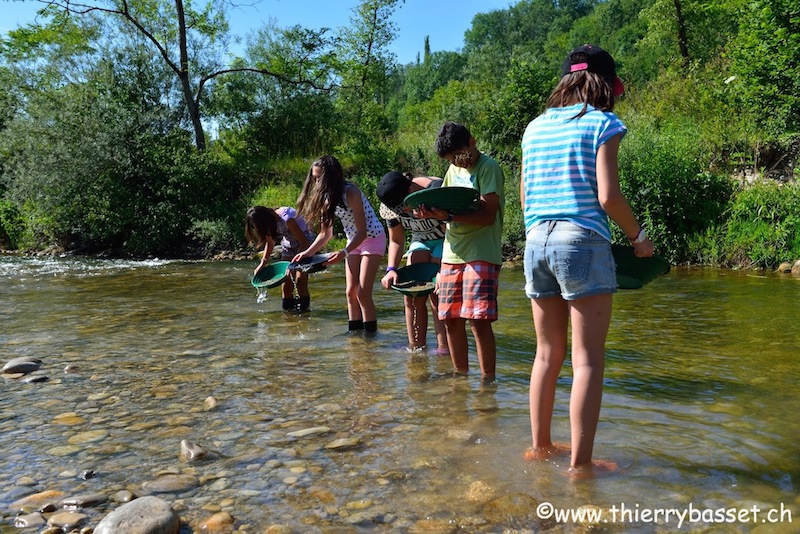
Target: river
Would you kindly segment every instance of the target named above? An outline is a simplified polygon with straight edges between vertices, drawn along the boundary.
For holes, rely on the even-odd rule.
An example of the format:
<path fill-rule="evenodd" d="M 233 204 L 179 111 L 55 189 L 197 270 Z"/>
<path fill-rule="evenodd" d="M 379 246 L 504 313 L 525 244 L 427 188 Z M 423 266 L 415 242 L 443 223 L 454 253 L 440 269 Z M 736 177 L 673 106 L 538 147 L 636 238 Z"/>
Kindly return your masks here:
<path fill-rule="evenodd" d="M 53 490 L 67 495 L 127 491 L 142 496 L 153 481 L 166 475 L 189 475 L 197 481 L 189 487 L 157 493 L 179 512 L 189 533 L 215 512 L 228 511 L 235 519 L 233 531 L 261 533 L 276 528 L 297 532 L 480 532 L 525 531 L 584 532 L 588 525 L 573 517 L 557 517 L 558 512 L 599 511 L 600 532 L 799 532 L 800 414 L 797 313 L 800 309 L 800 280 L 792 277 L 712 269 L 677 268 L 641 289 L 618 292 L 607 347 L 605 390 L 594 456 L 619 463 L 621 472 L 585 480 L 570 479 L 561 461 L 529 463 L 522 456 L 529 444 L 528 381 L 535 345 L 521 268 L 504 268 L 501 274 L 497 382 L 482 385 L 471 348 L 471 376 L 451 377 L 449 357 L 407 352 L 401 295 L 376 286 L 380 333 L 372 339 L 348 334 L 342 266 L 311 276 L 312 312 L 298 316 L 282 313 L 278 288 L 261 300 L 249 282 L 253 262 L 126 261 L 70 258 L 39 259 L 0 256 L 0 365 L 16 357 L 41 358 L 42 383 L 6 378 L 0 381 L 0 533 L 17 532 L 10 503 L 31 493 Z M 557 395 L 553 434 L 558 441 L 568 441 L 569 365 L 565 365 Z M 89 527 L 120 504 L 110 500 L 84 510 Z M 194 462 L 181 457 L 181 439 L 197 444 L 209 454 Z"/>

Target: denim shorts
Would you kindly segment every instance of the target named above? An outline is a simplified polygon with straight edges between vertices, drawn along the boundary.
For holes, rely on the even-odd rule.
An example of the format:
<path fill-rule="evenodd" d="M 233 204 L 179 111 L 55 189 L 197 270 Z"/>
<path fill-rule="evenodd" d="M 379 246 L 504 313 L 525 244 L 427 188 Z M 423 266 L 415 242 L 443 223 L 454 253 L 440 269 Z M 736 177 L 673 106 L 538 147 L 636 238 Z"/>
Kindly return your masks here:
<path fill-rule="evenodd" d="M 545 298 L 559 296 L 566 300 L 573 300 L 599 294 L 615 293 L 617 289 L 615 266 L 610 243 L 596 232 L 566 221 L 546 221 L 528 230 L 527 234 L 524 261 L 524 269 L 526 281 L 525 290 L 529 298 Z"/>
<path fill-rule="evenodd" d="M 431 253 L 432 258 L 441 258 L 443 250 L 443 237 L 442 239 L 419 241 L 413 241 L 410 245 L 406 254 L 407 255 L 419 250 L 428 251 Z"/>

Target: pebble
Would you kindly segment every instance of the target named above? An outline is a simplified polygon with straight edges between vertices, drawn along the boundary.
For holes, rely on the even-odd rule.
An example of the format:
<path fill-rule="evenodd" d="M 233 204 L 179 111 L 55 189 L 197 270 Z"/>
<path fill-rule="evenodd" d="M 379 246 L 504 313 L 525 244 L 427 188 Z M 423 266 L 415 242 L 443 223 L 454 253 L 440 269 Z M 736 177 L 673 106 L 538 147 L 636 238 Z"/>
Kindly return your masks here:
<path fill-rule="evenodd" d="M 14 520 L 14 526 L 17 528 L 36 528 L 44 526 L 46 522 L 45 518 L 43 517 L 41 513 L 35 512 L 37 513 L 33 513 L 17 516 Z"/>
<path fill-rule="evenodd" d="M 142 485 L 142 489 L 151 493 L 181 493 L 198 487 L 200 483 L 198 477 L 191 475 L 176 475 L 168 474 L 151 481 L 146 482 Z"/>
<path fill-rule="evenodd" d="M 120 490 L 111 495 L 110 498 L 113 501 L 119 503 L 126 503 L 131 501 L 136 498 L 135 494 L 128 490 Z"/>
<path fill-rule="evenodd" d="M 59 527 L 66 531 L 73 529 L 79 526 L 88 519 L 88 515 L 73 511 L 60 511 L 62 512 L 57 512 L 50 516 L 47 522 L 48 526 L 54 526 Z"/>
<path fill-rule="evenodd" d="M 204 401 L 203 407 L 205 411 L 210 411 L 217 407 L 218 403 L 217 399 L 216 399 L 212 396 L 208 396 Z"/>
<path fill-rule="evenodd" d="M 58 502 L 66 493 L 62 491 L 51 490 L 47 490 L 42 492 L 36 493 L 22 498 L 11 503 L 8 507 L 9 510 L 20 511 L 25 508 L 41 510 L 46 504 Z"/>
<path fill-rule="evenodd" d="M 48 381 L 49 377 L 45 375 L 41 374 L 31 374 L 21 379 L 22 383 L 42 383 Z"/>
<path fill-rule="evenodd" d="M 347 449 L 357 447 L 361 443 L 359 438 L 355 437 L 349 438 L 340 438 L 333 441 L 324 446 L 327 449 Z"/>
<path fill-rule="evenodd" d="M 330 427 L 324 426 L 317 427 L 313 427 L 287 433 L 287 436 L 292 437 L 305 437 L 310 435 L 314 435 L 327 433 L 331 431 Z"/>
<path fill-rule="evenodd" d="M 145 496 L 124 504 L 104 517 L 94 530 L 94 534 L 118 534 L 135 532 L 142 533 L 177 534 L 180 529 L 180 517 L 171 507 L 169 503 L 157 497 L 151 496 Z"/>
<path fill-rule="evenodd" d="M 61 500 L 59 504 L 62 508 L 71 509 L 78 509 L 95 507 L 106 502 L 108 499 L 106 495 L 101 493 L 92 493 L 90 494 L 81 494 L 66 498 Z"/>
<path fill-rule="evenodd" d="M 0 372 L 4 374 L 27 374 L 37 370 L 41 367 L 42 361 L 41 359 L 30 357 L 20 357 L 10 360 L 5 364 Z"/>
<path fill-rule="evenodd" d="M 70 426 L 78 425 L 86 422 L 86 420 L 74 412 L 66 412 L 56 416 L 53 420 L 53 423 L 61 425 Z"/>
<path fill-rule="evenodd" d="M 200 531 L 204 533 L 213 534 L 221 534 L 231 532 L 235 521 L 234 517 L 230 513 L 222 511 L 224 512 L 218 512 L 200 522 Z"/>
<path fill-rule="evenodd" d="M 68 438 L 67 442 L 72 445 L 78 445 L 97 442 L 104 440 L 108 435 L 108 431 L 104 430 L 89 430 L 91 431 L 81 432 Z"/>
<path fill-rule="evenodd" d="M 204 448 L 197 444 L 184 439 L 180 441 L 181 452 L 180 454 L 181 458 L 190 462 L 196 460 L 203 458 L 207 456 L 207 452 Z"/>
<path fill-rule="evenodd" d="M 63 446 L 58 446 L 47 450 L 47 453 L 56 456 L 60 457 L 67 456 L 78 453 L 83 449 L 74 445 L 65 445 Z"/>

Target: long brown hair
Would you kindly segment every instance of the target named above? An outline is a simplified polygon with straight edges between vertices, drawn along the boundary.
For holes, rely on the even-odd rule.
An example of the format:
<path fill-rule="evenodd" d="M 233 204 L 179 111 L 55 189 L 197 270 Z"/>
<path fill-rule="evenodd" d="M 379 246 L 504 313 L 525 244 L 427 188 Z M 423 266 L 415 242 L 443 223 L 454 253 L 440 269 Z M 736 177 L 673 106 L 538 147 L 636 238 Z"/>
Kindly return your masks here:
<path fill-rule="evenodd" d="M 310 168 L 302 191 L 297 201 L 299 213 L 308 221 L 323 227 L 329 227 L 333 225 L 335 218 L 335 210 L 337 206 L 343 204 L 343 196 L 346 183 L 344 179 L 342 167 L 335 157 L 326 154 L 313 162 Z M 323 170 L 320 179 L 315 178 L 312 171 L 315 166 Z"/>
<path fill-rule="evenodd" d="M 584 115 L 588 110 L 588 104 L 602 111 L 613 111 L 615 100 L 612 84 L 600 74 L 583 70 L 569 73 L 563 76 L 549 97 L 547 104 L 547 108 L 565 107 L 581 103 L 585 104 L 582 109 L 574 118 L 578 118 Z M 588 61 L 588 55 L 575 53 L 574 62 Z"/>
<path fill-rule="evenodd" d="M 258 248 L 262 248 L 266 243 L 266 239 L 269 235 L 275 241 L 277 236 L 277 220 L 278 216 L 273 209 L 262 206 L 255 206 L 249 208 L 246 213 L 245 222 L 245 236 L 248 243 L 254 243 Z"/>

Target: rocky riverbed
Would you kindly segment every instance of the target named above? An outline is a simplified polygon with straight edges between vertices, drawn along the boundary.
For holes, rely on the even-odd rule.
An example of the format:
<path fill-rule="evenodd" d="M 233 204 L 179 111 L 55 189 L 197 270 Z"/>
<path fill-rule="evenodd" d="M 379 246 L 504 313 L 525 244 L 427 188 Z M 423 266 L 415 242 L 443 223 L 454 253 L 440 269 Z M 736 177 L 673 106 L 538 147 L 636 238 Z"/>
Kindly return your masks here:
<path fill-rule="evenodd" d="M 437 532 L 478 531 L 500 524 L 538 530 L 548 524 L 533 516 L 537 500 L 526 494 L 500 494 L 493 482 L 467 476 L 455 496 L 474 510 L 458 518 L 436 519 L 425 496 L 430 491 L 453 494 L 453 481 L 426 476 L 453 460 L 444 455 L 421 456 L 417 464 L 379 470 L 364 464 L 363 448 L 386 438 L 373 429 L 392 424 L 392 434 L 420 433 L 424 442 L 434 437 L 416 425 L 401 425 L 391 414 L 355 416 L 348 408 L 310 395 L 309 400 L 317 403 L 318 421 L 263 414 L 251 416 L 253 425 L 262 435 L 255 437 L 227 427 L 221 417 L 205 443 L 188 440 L 189 425 L 199 417 L 216 417 L 230 407 L 210 395 L 187 413 L 169 403 L 181 395 L 180 385 L 155 385 L 112 392 L 104 387 L 102 378 L 83 372 L 90 362 L 57 368 L 40 358 L 20 357 L 7 361 L 1 369 L 4 389 L 27 388 L 34 408 L 0 420 L 0 431 L 15 433 L 25 440 L 31 427 L 51 442 L 46 450 L 54 465 L 64 462 L 63 468 L 29 466 L 23 449 L 19 449 L 12 460 L 27 472 L 0 474 L 0 497 L 8 504 L 2 512 L 1 533 L 36 530 L 40 534 L 84 533 L 166 533 L 191 532 L 216 533 L 247 532 L 280 533 L 312 531 L 331 532 L 379 529 L 402 532 Z M 480 446 L 481 431 L 456 424 L 434 440 L 443 447 Z M 409 508 L 391 502 L 392 489 L 422 475 L 432 486 L 418 496 L 404 496 L 414 504 Z M 57 389 L 80 384 L 92 390 L 81 404 L 66 411 L 58 411 Z M 291 500 L 294 509 L 283 522 L 256 523 L 252 520 L 266 515 L 276 498 Z M 160 409 L 133 409 L 133 397 L 147 395 Z M 160 465 L 164 445 L 174 448 L 173 466 Z M 498 408 L 488 394 L 481 409 L 490 415 Z M 141 442 L 127 442 L 122 435 L 145 432 Z M 225 454 L 243 447 L 251 449 L 245 454 Z M 442 395 L 451 392 L 453 386 L 442 382 Z M 55 415 L 44 420 L 41 407 Z M 351 498 L 341 499 L 343 489 Z"/>

